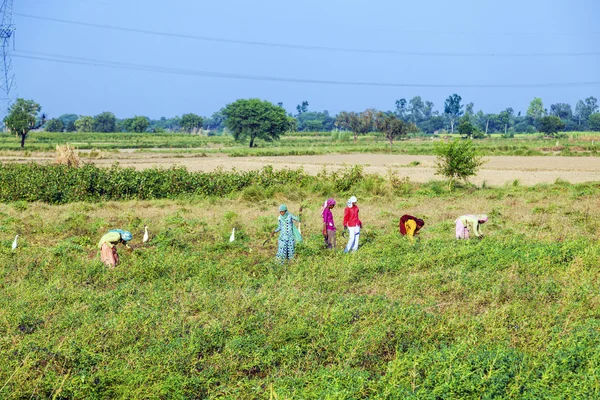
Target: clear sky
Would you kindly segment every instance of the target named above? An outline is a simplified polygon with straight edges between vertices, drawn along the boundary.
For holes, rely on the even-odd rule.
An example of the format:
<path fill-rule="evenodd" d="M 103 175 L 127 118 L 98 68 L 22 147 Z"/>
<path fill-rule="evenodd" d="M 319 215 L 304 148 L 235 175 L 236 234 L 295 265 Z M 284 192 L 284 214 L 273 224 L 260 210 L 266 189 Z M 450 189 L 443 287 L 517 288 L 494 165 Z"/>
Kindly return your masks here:
<path fill-rule="evenodd" d="M 169 117 L 189 112 L 208 116 L 236 99 L 254 97 L 282 103 L 289 112 L 306 99 L 310 110 L 359 111 L 369 107 L 385 110 L 394 109 L 395 99 L 417 96 L 433 102 L 436 110 L 443 111 L 444 98 L 453 93 L 461 94 L 464 103 L 475 102 L 475 111 L 499 112 L 507 107 L 524 112 L 533 97 L 541 97 L 546 108 L 556 102 L 574 103 L 588 96 L 600 97 L 600 84 L 536 87 L 463 87 L 467 85 L 507 85 L 600 82 L 600 0 L 549 1 L 545 0 L 464 1 L 334 0 L 285 1 L 281 0 L 195 0 L 14 0 L 14 23 L 16 27 L 16 51 L 13 60 L 18 96 L 38 101 L 51 118 L 66 113 L 92 115 L 111 110 L 119 119 L 141 114 L 152 118 Z M 433 85 L 428 87 L 330 85 L 322 83 L 229 79 L 198 75 L 198 71 L 291 79 L 308 80 Z M 155 35 L 54 21 L 50 19 L 177 34 L 173 36 Z M 144 65 L 133 69 L 88 65 L 91 60 Z M 50 62 L 48 54 L 72 57 L 69 63 Z M 305 46 L 309 49 L 267 46 L 274 43 Z M 228 39 L 235 43 L 203 40 L 197 37 Z M 163 73 L 155 67 L 177 70 L 178 74 Z M 266 47 L 237 42 L 262 42 Z M 458 85 L 454 87 L 439 87 L 435 85 Z"/>

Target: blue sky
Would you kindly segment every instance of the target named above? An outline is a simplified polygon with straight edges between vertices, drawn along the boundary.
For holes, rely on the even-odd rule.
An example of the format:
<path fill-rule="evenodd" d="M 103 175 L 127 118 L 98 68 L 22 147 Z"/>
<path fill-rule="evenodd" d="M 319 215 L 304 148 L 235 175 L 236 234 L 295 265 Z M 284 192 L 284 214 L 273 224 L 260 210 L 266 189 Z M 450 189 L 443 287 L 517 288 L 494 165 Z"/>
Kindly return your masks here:
<path fill-rule="evenodd" d="M 375 82 L 436 85 L 539 84 L 570 82 L 600 82 L 600 55 L 538 56 L 543 53 L 600 53 L 600 28 L 597 24 L 600 4 L 597 0 L 549 1 L 443 1 L 341 0 L 292 2 L 271 0 L 249 1 L 236 0 L 202 1 L 180 0 L 161 1 L 151 0 L 16 0 L 14 6 L 16 32 L 16 50 L 13 64 L 16 77 L 16 93 L 21 97 L 36 100 L 52 118 L 64 113 L 92 115 L 111 110 L 120 118 L 141 115 L 157 118 L 192 112 L 207 116 L 239 98 L 256 97 L 283 104 L 290 112 L 305 99 L 313 110 L 329 110 L 332 114 L 342 110 L 393 109 L 395 100 L 418 95 L 435 103 L 436 110 L 442 110 L 444 98 L 453 93 L 461 94 L 464 103 L 475 102 L 475 110 L 498 112 L 509 106 L 524 112 L 533 97 L 541 97 L 546 108 L 557 102 L 567 102 L 574 106 L 578 100 L 592 95 L 600 99 L 600 84 L 560 87 L 465 88 L 459 87 L 375 87 L 228 79 L 76 64 L 55 63 L 45 60 L 17 57 L 23 55 L 48 59 L 47 54 L 188 70 L 324 81 Z M 196 40 L 91 27 L 31 18 L 26 15 L 154 31 L 247 41 L 396 52 L 447 53 L 464 55 L 449 57 L 270 47 Z M 515 56 L 480 57 L 476 55 L 491 54 L 539 54 L 533 57 Z"/>

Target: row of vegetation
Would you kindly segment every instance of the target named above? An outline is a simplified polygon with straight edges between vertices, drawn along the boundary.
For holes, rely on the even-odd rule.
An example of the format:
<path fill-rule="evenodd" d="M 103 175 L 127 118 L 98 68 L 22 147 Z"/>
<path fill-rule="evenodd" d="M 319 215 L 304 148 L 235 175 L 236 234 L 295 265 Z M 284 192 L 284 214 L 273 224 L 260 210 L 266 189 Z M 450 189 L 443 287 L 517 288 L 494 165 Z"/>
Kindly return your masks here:
<path fill-rule="evenodd" d="M 433 109 L 433 102 L 424 102 L 417 96 L 408 103 L 404 98 L 397 101 L 395 110 L 381 111 L 369 109 L 359 113 L 343 111 L 333 118 L 328 112 L 316 113 L 308 111 L 308 101 L 298 106 L 296 115 L 287 114 L 281 104 L 277 105 L 256 99 L 238 100 L 229 104 L 208 120 L 191 113 L 176 118 L 175 122 L 168 122 L 165 117 L 158 122 L 142 116 L 119 120 L 110 112 L 104 112 L 93 117 L 68 114 L 48 120 L 45 114 L 40 114 L 41 106 L 31 100 L 18 99 L 3 122 L 9 131 L 21 136 L 21 146 L 23 148 L 28 131 L 42 127 L 49 132 L 112 132 L 121 131 L 138 133 L 147 132 L 162 132 L 166 130 L 196 133 L 222 132 L 225 128 L 238 140 L 248 140 L 251 148 L 257 138 L 269 141 L 276 140 L 284 133 L 298 131 L 332 131 L 345 130 L 353 133 L 355 142 L 358 136 L 377 130 L 383 133 L 390 143 L 415 132 L 436 133 L 443 131 L 458 132 L 467 137 L 482 138 L 493 132 L 501 132 L 510 136 L 520 132 L 531 133 L 538 131 L 552 137 L 562 131 L 600 130 L 600 115 L 596 97 L 578 101 L 575 115 L 567 103 L 553 104 L 548 112 L 540 98 L 533 98 L 525 116 L 516 115 L 511 107 L 498 114 L 475 113 L 473 102 L 463 106 L 461 96 L 454 94 L 446 98 L 443 115 Z"/>

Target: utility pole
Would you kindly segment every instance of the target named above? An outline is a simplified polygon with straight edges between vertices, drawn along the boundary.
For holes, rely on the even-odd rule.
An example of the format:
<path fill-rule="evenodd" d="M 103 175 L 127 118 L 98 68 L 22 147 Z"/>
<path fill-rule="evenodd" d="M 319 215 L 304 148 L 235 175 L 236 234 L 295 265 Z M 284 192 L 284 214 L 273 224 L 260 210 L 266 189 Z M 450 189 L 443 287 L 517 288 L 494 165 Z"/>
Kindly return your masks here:
<path fill-rule="evenodd" d="M 0 33 L 0 61 L 1 65 L 0 90 L 0 123 L 3 127 L 3 119 L 14 100 L 12 93 L 14 86 L 14 73 L 12 67 L 12 60 L 10 56 L 11 44 L 11 38 L 14 46 L 14 40 L 15 28 L 12 22 L 13 4 L 13 0 L 1 0 L 0 11 L 1 18 Z"/>

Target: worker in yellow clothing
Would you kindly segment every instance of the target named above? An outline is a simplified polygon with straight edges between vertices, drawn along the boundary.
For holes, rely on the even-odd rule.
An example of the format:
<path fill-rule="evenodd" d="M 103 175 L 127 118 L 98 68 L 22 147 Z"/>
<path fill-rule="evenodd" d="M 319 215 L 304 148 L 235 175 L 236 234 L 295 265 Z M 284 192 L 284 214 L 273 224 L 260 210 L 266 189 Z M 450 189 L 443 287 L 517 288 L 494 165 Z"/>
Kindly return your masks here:
<path fill-rule="evenodd" d="M 104 264 L 112 268 L 116 266 L 119 262 L 119 257 L 117 251 L 116 245 L 120 243 L 124 244 L 129 250 L 131 248 L 128 243 L 132 238 L 132 234 L 130 232 L 118 229 L 114 229 L 107 232 L 99 241 L 98 246 L 101 250 L 101 259 Z"/>
<path fill-rule="evenodd" d="M 400 219 L 399 226 L 400 234 L 407 236 L 412 243 L 414 240 L 414 236 L 419 234 L 420 229 L 425 225 L 423 220 L 410 215 L 403 215 Z"/>

